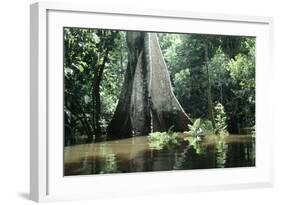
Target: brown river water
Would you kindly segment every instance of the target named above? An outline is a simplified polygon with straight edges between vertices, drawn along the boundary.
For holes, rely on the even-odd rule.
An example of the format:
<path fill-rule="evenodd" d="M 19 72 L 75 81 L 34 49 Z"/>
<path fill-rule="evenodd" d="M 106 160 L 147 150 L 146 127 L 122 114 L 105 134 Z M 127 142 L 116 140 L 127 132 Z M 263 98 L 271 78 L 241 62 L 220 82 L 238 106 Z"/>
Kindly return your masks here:
<path fill-rule="evenodd" d="M 244 135 L 230 135 L 224 139 L 219 140 L 213 137 L 205 137 L 199 142 L 192 146 L 184 145 L 172 148 L 165 148 L 161 150 L 154 150 L 149 147 L 148 141 L 146 136 L 140 137 L 135 137 L 126 139 L 101 142 L 89 144 L 83 144 L 64 147 L 64 176 L 115 173 L 145 172 L 152 171 L 183 170 L 198 169 L 220 168 L 237 167 L 248 167 L 255 166 L 255 139 L 250 136 Z"/>

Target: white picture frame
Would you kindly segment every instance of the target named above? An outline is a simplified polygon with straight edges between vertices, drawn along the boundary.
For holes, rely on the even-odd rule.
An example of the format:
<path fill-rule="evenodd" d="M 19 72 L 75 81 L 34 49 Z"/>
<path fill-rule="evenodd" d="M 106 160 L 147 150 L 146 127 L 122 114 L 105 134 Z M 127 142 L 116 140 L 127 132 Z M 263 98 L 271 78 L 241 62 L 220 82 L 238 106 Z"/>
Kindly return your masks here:
<path fill-rule="evenodd" d="M 266 108 L 270 106 L 268 89 L 270 89 L 270 69 L 273 69 L 272 63 L 273 37 L 273 19 L 269 17 L 248 16 L 191 12 L 129 9 L 121 8 L 98 8 L 94 5 L 66 3 L 53 3 L 40 2 L 31 5 L 30 16 L 30 131 L 30 198 L 36 202 L 45 201 L 81 199 L 86 198 L 91 199 L 103 197 L 126 196 L 132 195 L 168 193 L 195 191 L 215 190 L 273 186 L 273 135 L 268 135 L 270 129 L 271 115 Z M 62 64 L 62 30 L 63 26 L 121 29 L 130 30 L 169 31 L 185 33 L 222 34 L 256 36 L 257 41 L 256 62 L 256 158 L 256 166 L 251 168 L 238 168 L 158 172 L 83 176 L 63 177 L 63 158 L 62 111 Z"/>

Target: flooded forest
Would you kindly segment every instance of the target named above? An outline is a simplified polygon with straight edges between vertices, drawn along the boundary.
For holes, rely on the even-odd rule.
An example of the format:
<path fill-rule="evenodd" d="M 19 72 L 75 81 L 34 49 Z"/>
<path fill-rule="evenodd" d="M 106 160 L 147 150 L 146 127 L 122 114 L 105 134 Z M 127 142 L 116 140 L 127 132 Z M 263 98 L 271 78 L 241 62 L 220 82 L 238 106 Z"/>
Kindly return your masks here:
<path fill-rule="evenodd" d="M 191 34 L 167 33 L 136 31 L 124 31 L 82 28 L 66 28 L 63 33 L 64 46 L 64 176 L 78 175 L 159 171 L 241 167 L 250 167 L 255 166 L 255 37 L 223 35 Z"/>

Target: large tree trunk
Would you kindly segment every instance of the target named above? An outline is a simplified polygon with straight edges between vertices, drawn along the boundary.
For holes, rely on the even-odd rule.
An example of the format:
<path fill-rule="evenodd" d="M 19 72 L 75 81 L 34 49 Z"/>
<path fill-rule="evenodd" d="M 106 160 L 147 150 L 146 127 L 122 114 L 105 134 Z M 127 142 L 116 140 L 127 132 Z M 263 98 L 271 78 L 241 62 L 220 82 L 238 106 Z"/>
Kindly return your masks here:
<path fill-rule="evenodd" d="M 191 121 L 179 103 L 173 92 L 173 88 L 172 87 L 168 70 L 166 65 L 161 51 L 156 33 L 147 33 L 145 40 L 145 46 L 148 74 L 148 88 L 149 98 L 151 102 L 152 128 L 152 132 L 159 131 L 166 131 L 169 129 L 176 131 L 184 131 L 188 130 L 188 125 Z"/>
<path fill-rule="evenodd" d="M 146 135 L 152 131 L 167 131 L 168 129 L 172 129 L 176 131 L 183 131 L 188 130 L 188 124 L 190 120 L 180 105 L 173 92 L 170 79 L 169 74 L 162 55 L 156 34 L 155 33 L 133 32 L 128 32 L 127 37 L 128 51 L 128 65 L 123 86 L 116 110 L 112 120 L 108 128 L 108 136 L 125 137 Z"/>
<path fill-rule="evenodd" d="M 131 32 L 127 34 L 128 57 L 128 63 L 123 85 L 117 106 L 116 110 L 110 123 L 108 127 L 108 135 L 118 137 L 125 137 L 132 136 L 133 132 L 131 118 L 131 107 L 133 107 L 131 103 L 133 87 L 133 81 L 138 59 L 143 49 L 143 43 L 144 34 L 139 32 Z"/>
<path fill-rule="evenodd" d="M 148 94 L 146 78 L 146 71 L 144 65 L 145 65 L 143 52 L 142 50 L 138 58 L 135 72 L 133 80 L 131 99 L 130 112 L 130 117 L 132 128 L 133 135 L 146 135 L 150 132 L 151 128 L 150 123 L 151 125 L 150 114 L 150 110 L 148 98 Z"/>

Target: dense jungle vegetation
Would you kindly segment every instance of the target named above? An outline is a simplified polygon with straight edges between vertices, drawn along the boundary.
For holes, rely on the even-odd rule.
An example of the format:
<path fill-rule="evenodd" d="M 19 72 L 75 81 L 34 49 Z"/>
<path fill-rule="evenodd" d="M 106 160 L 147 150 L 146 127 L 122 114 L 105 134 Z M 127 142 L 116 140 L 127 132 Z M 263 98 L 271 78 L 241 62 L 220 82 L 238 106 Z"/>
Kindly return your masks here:
<path fill-rule="evenodd" d="M 226 129 L 230 133 L 241 133 L 251 131 L 255 125 L 255 38 L 238 36 L 160 33 L 149 36 L 144 32 L 133 32 L 76 28 L 64 28 L 64 133 L 65 145 L 99 141 L 111 138 L 120 138 L 132 136 L 141 136 L 156 132 L 160 135 L 165 131 L 191 131 L 198 118 L 202 122 L 208 121 L 214 129 Z M 166 69 L 168 74 L 169 80 L 166 79 Z M 162 57 L 166 63 L 160 62 Z M 186 127 L 178 122 L 186 123 Z M 169 103 L 172 107 L 166 107 Z M 156 47 L 159 42 L 160 48 Z M 223 119 L 218 119 L 223 115 Z"/>

